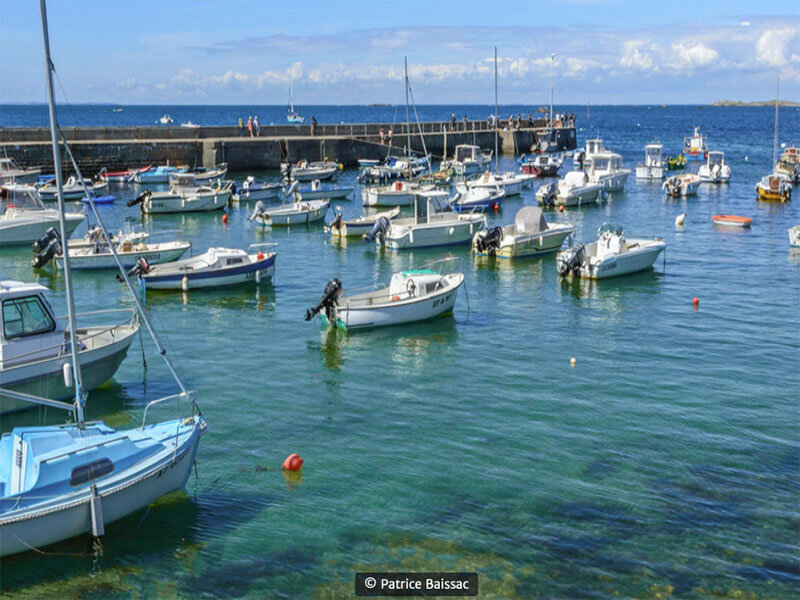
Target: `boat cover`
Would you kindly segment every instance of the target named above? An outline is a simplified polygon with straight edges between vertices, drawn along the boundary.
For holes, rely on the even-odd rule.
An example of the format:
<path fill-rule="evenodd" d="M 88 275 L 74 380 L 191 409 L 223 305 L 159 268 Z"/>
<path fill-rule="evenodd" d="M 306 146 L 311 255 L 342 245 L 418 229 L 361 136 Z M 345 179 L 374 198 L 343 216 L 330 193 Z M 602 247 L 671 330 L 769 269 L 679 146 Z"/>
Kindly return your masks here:
<path fill-rule="evenodd" d="M 539 207 L 531 206 L 525 206 L 518 211 L 515 217 L 515 226 L 518 233 L 534 233 L 543 232 L 548 229 L 548 225 Z"/>

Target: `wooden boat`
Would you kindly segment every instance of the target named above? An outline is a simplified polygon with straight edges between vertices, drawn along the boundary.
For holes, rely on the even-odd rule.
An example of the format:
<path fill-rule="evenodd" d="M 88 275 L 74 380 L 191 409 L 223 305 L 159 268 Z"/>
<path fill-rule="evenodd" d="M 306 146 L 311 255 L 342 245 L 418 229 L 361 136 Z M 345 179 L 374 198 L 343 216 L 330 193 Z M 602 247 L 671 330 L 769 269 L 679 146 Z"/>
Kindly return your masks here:
<path fill-rule="evenodd" d="M 349 330 L 354 330 L 385 326 L 398 325 L 427 320 L 451 313 L 457 297 L 457 293 L 464 280 L 464 274 L 459 272 L 442 273 L 442 267 L 451 264 L 453 258 L 446 258 L 413 270 L 403 271 L 393 275 L 388 287 L 383 286 L 373 290 L 354 294 L 346 294 L 339 279 L 333 279 L 326 286 L 321 299 L 316 306 L 307 310 L 305 321 L 309 321 L 319 313 L 324 326 L 333 326 Z"/>
<path fill-rule="evenodd" d="M 712 220 L 715 225 L 718 225 L 743 228 L 751 226 L 752 218 L 734 215 L 713 215 Z"/>
<path fill-rule="evenodd" d="M 690 174 L 676 175 L 672 176 L 666 179 L 662 185 L 662 188 L 668 196 L 677 197 L 695 195 L 700 185 L 703 181 L 698 175 L 689 173 Z"/>
<path fill-rule="evenodd" d="M 605 223 L 598 229 L 598 241 L 585 245 L 579 244 L 556 254 L 556 264 L 559 275 L 580 277 L 594 279 L 602 279 L 629 274 L 651 268 L 660 253 L 667 247 L 660 238 L 646 239 L 625 239 L 622 227 Z"/>
<path fill-rule="evenodd" d="M 495 256 L 503 258 L 519 258 L 535 256 L 556 251 L 560 248 L 564 240 L 575 231 L 574 226 L 568 223 L 549 225 L 545 219 L 540 208 L 533 206 L 525 206 L 518 211 L 513 224 L 500 227 L 496 227 L 476 233 L 472 242 L 472 250 L 474 254 L 481 256 Z"/>
<path fill-rule="evenodd" d="M 276 252 L 264 253 L 260 251 L 256 254 L 249 254 L 246 250 L 220 247 L 212 247 L 202 254 L 191 258 L 164 264 L 152 266 L 141 259 L 128 275 L 137 275 L 145 289 L 174 290 L 187 291 L 191 289 L 221 287 L 253 282 L 258 284 L 274 275 Z M 253 244 L 249 248 L 273 244 Z"/>
<path fill-rule="evenodd" d="M 390 210 L 367 215 L 354 219 L 344 220 L 341 212 L 337 211 L 335 219 L 327 226 L 326 230 L 331 232 L 332 237 L 362 237 L 370 231 L 381 218 L 392 221 L 400 212 L 400 207 L 396 207 Z"/>
<path fill-rule="evenodd" d="M 774 201 L 785 202 L 791 200 L 793 188 L 789 178 L 783 174 L 773 173 L 762 178 L 756 185 L 757 199 L 763 201 Z"/>
<path fill-rule="evenodd" d="M 254 210 L 248 218 L 249 222 L 255 221 L 264 226 L 276 226 L 307 225 L 323 220 L 327 213 L 330 204 L 330 200 L 313 200 L 287 203 L 282 204 L 273 208 L 267 208 L 260 201 L 256 205 Z"/>

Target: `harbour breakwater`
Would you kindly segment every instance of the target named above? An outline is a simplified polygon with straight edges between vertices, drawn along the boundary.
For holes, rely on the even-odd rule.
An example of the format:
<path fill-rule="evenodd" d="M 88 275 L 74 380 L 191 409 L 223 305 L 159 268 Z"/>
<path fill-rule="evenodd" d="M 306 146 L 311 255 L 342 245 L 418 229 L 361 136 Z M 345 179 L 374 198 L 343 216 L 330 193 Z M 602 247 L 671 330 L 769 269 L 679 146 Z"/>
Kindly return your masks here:
<path fill-rule="evenodd" d="M 411 125 L 409 132 L 404 124 L 378 123 L 346 124 L 319 124 L 313 132 L 311 125 L 272 125 L 262 127 L 258 137 L 249 137 L 247 130 L 242 136 L 238 127 L 174 127 L 170 126 L 120 127 L 75 127 L 62 130 L 81 169 L 88 176 L 103 169 L 114 170 L 160 164 L 207 166 L 226 162 L 233 171 L 279 168 L 282 162 L 330 159 L 341 163 L 347 167 L 357 167 L 359 159 L 383 159 L 387 154 L 403 155 L 409 143 L 412 151 L 421 154 L 426 150 L 435 160 L 452 155 L 456 144 L 473 144 L 492 151 L 495 146 L 495 132 L 486 121 L 461 121 L 454 124 L 450 122 L 425 122 Z M 0 154 L 10 156 L 23 166 L 39 166 L 50 173 L 53 168 L 52 151 L 49 128 L 0 128 Z M 576 148 L 576 129 L 567 127 L 549 130 L 544 119 L 537 119 L 531 125 L 517 129 L 497 129 L 498 150 L 501 154 L 514 155 L 530 151 L 531 146 L 548 139 L 558 151 Z M 389 144 L 388 131 L 393 134 Z"/>

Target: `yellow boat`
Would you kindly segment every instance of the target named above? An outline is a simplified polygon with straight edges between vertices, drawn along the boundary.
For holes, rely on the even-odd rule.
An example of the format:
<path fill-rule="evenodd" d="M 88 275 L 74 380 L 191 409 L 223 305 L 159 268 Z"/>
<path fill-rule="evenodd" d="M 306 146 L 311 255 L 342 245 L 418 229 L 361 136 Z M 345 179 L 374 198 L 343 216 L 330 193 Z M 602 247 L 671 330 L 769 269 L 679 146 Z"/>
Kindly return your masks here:
<path fill-rule="evenodd" d="M 772 174 L 764 176 L 756 186 L 757 198 L 763 201 L 776 201 L 785 202 L 791 200 L 792 190 L 792 185 L 789 179 L 786 175 L 778 173 L 772 173 Z"/>

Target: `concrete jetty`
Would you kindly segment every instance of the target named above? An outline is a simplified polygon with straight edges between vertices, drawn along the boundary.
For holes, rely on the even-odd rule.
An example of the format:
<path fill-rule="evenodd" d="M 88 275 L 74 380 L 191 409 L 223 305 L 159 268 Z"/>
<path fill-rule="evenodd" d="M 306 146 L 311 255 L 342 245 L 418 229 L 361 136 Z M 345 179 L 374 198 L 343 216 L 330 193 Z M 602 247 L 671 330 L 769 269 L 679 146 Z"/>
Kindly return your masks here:
<path fill-rule="evenodd" d="M 356 167 L 359 159 L 382 159 L 388 154 L 403 155 L 409 139 L 405 123 L 355 123 L 351 124 L 319 124 L 312 133 L 311 125 L 262 125 L 260 137 L 241 137 L 238 127 L 177 127 L 173 126 L 115 127 L 67 127 L 62 130 L 84 174 L 91 175 L 105 168 L 113 170 L 163 164 L 206 166 L 227 162 L 231 171 L 256 170 L 278 168 L 282 162 L 330 159 L 349 167 Z M 456 144 L 476 144 L 487 150 L 495 148 L 495 132 L 485 121 L 413 123 L 410 128 L 411 150 L 419 154 L 425 150 L 436 159 L 452 156 Z M 0 128 L 0 155 L 8 155 L 24 166 L 41 166 L 45 172 L 52 172 L 53 166 L 49 128 Z M 531 146 L 543 139 L 551 139 L 561 151 L 576 148 L 576 129 L 566 127 L 549 130 L 543 118 L 517 129 L 503 126 L 497 130 L 499 153 L 513 155 L 530 151 Z M 387 133 L 391 129 L 393 134 L 390 147 Z M 385 134 L 381 144 L 381 129 Z"/>

